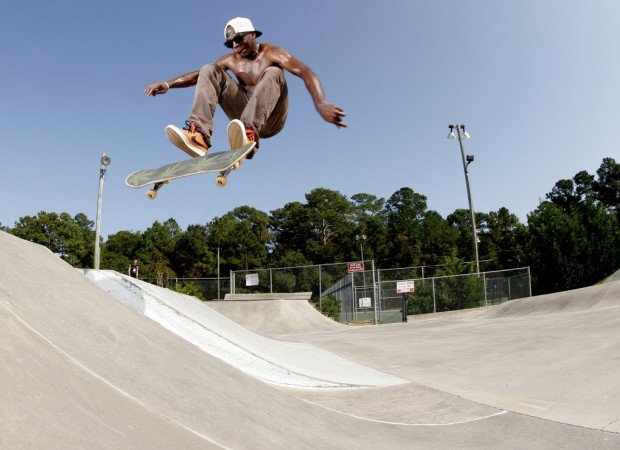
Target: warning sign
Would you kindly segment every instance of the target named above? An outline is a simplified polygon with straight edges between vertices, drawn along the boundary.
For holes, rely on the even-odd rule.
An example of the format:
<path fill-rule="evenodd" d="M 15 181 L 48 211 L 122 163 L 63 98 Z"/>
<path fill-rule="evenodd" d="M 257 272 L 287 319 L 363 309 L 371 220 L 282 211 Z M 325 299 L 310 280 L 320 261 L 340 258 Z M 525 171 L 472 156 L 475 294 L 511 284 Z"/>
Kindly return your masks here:
<path fill-rule="evenodd" d="M 358 261 L 360 262 L 351 262 L 347 263 L 348 273 L 361 272 L 365 271 L 365 266 L 363 261 Z"/>
<path fill-rule="evenodd" d="M 397 282 L 397 293 L 411 293 L 415 291 L 415 289 L 414 280 L 409 280 L 405 281 L 401 281 Z"/>

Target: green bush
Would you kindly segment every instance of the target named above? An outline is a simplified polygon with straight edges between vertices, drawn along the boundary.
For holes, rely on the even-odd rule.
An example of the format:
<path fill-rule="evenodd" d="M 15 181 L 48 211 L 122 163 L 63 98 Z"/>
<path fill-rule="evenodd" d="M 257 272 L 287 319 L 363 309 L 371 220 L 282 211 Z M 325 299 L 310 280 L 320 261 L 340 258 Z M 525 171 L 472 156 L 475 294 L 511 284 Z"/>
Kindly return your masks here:
<path fill-rule="evenodd" d="M 434 312 L 434 303 L 432 294 L 432 282 L 423 280 L 416 282 L 415 293 L 408 296 L 408 314 L 413 315 L 430 313 Z"/>
<path fill-rule="evenodd" d="M 323 297 L 321 304 L 320 311 L 325 315 L 336 321 L 339 321 L 339 303 L 334 297 L 330 296 L 325 296 L 327 297 Z"/>
<path fill-rule="evenodd" d="M 180 293 L 192 296 L 204 301 L 205 299 L 198 285 L 193 283 L 179 283 L 177 284 L 171 284 L 170 289 Z"/>

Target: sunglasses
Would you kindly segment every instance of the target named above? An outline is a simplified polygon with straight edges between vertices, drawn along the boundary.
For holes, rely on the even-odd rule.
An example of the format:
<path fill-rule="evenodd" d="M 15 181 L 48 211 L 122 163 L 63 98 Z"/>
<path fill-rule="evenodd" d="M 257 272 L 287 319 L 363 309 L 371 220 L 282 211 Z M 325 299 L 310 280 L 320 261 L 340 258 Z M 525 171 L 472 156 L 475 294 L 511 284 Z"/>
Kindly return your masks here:
<path fill-rule="evenodd" d="M 248 32 L 237 33 L 232 39 L 230 39 L 226 42 L 226 46 L 230 48 L 232 48 L 234 43 L 238 45 L 239 45 L 243 42 L 246 35 L 251 34 Z"/>

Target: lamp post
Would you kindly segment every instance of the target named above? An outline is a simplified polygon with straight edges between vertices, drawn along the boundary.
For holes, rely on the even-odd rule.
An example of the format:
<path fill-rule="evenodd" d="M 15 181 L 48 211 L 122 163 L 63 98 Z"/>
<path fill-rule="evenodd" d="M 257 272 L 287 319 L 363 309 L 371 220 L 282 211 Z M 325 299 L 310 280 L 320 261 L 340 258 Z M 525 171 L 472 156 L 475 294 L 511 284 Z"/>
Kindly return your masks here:
<path fill-rule="evenodd" d="M 110 165 L 111 161 L 110 157 L 104 152 L 100 160 L 100 166 L 99 183 L 97 207 L 96 217 L 95 240 L 94 267 L 95 271 L 100 269 L 100 235 L 101 213 L 104 178 L 107 168 Z"/>
<path fill-rule="evenodd" d="M 447 139 L 458 139 L 462 157 L 462 160 L 466 183 L 469 206 L 471 217 L 473 236 L 473 246 L 476 265 L 476 272 L 480 273 L 478 249 L 478 244 L 476 223 L 474 210 L 471 193 L 468 169 L 469 164 L 474 161 L 474 155 L 466 155 L 464 149 L 463 140 L 469 139 L 469 135 L 465 130 L 465 124 L 450 124 L 449 127 L 450 132 Z M 455 135 L 454 130 L 456 129 L 457 134 Z"/>
<path fill-rule="evenodd" d="M 362 235 L 356 235 L 356 241 L 360 241 L 360 249 L 362 263 L 364 261 L 363 248 L 363 243 L 366 239 L 367 238 L 366 235 Z"/>

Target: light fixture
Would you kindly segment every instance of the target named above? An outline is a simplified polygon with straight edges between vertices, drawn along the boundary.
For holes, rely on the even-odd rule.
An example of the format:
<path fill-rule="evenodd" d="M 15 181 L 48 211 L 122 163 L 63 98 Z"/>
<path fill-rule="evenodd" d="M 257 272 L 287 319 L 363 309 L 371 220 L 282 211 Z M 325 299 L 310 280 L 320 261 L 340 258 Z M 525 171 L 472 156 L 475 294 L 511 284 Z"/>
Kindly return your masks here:
<path fill-rule="evenodd" d="M 447 139 L 453 140 L 457 138 L 456 137 L 455 134 L 453 130 L 454 130 L 454 125 L 449 125 L 449 127 L 450 131 L 448 137 L 447 135 Z"/>
<path fill-rule="evenodd" d="M 110 165 L 111 161 L 111 158 L 104 153 L 103 152 L 101 159 L 101 165 L 102 167 L 106 167 Z"/>
<path fill-rule="evenodd" d="M 470 135 L 466 132 L 464 123 L 459 125 L 461 133 L 461 138 L 464 139 L 469 139 L 470 137 Z"/>

